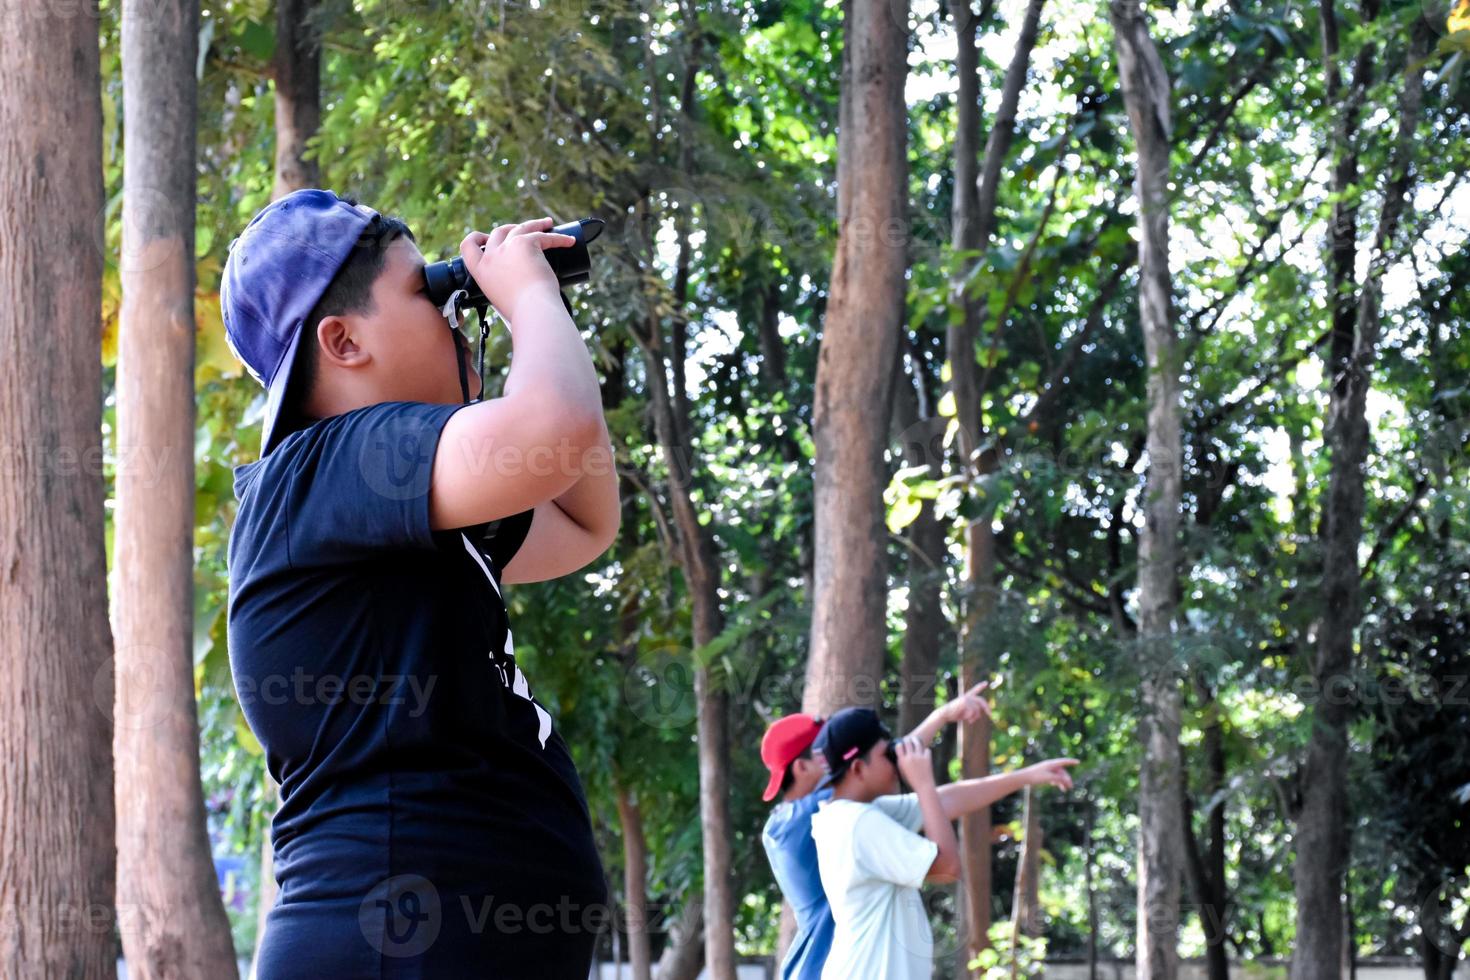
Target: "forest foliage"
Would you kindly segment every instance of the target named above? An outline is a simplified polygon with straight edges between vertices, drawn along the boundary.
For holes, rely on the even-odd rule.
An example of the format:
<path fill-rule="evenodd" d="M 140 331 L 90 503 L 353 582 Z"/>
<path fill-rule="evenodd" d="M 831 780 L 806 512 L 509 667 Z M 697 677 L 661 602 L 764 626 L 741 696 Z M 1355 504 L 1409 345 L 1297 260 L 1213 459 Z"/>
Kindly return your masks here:
<path fill-rule="evenodd" d="M 618 792 L 641 801 L 654 908 L 674 911 L 701 888 L 693 664 L 712 664 L 730 699 L 737 948 L 744 954 L 774 950 L 780 897 L 762 855 L 759 736 L 770 720 L 800 707 L 810 613 L 812 397 L 836 228 L 834 181 L 843 10 L 837 0 L 693 4 L 628 0 L 332 0 L 321 4 L 323 123 L 311 146 L 326 185 L 407 219 L 428 258 L 449 256 L 466 231 L 543 214 L 606 218 L 590 284 L 569 294 L 600 371 L 627 498 L 620 541 L 584 573 L 510 592 L 518 655 L 577 758 L 610 882 L 622 887 Z M 1291 0 L 1176 0 L 1147 5 L 1173 86 L 1173 269 L 1184 397 L 1184 523 L 1178 652 L 1188 691 L 1180 749 L 1189 780 L 1190 836 L 1202 846 L 1212 814 L 1223 813 L 1232 947 L 1242 957 L 1282 954 L 1292 945 L 1292 827 L 1315 700 L 1351 696 L 1352 941 L 1359 954 L 1413 954 L 1424 910 L 1465 902 L 1470 861 L 1470 334 L 1466 40 L 1442 3 L 1341 3 L 1345 59 L 1371 45 L 1376 72 L 1362 85 L 1355 200 L 1365 249 L 1385 190 L 1398 95 L 1405 82 L 1427 85 L 1408 206 L 1383 285 L 1384 330 L 1373 378 L 1359 665 L 1349 692 L 1313 689 L 1311 663 L 1318 596 L 1329 293 L 1323 235 L 1331 212 L 1331 133 L 1316 7 Z M 1134 937 L 1137 666 L 1130 653 L 1147 398 L 1137 315 L 1132 149 L 1103 0 L 1048 6 L 999 189 L 996 232 L 966 288 L 987 301 L 980 347 L 983 424 L 1002 464 L 981 479 L 955 464 L 944 333 L 954 310 L 951 236 L 954 26 L 940 5 L 920 0 L 908 12 L 910 217 L 903 377 L 932 426 L 892 426 L 888 493 L 889 668 L 881 700 L 897 712 L 904 609 L 916 582 L 939 581 L 945 614 L 940 690 L 952 689 L 961 656 L 953 631 L 965 602 L 961 521 L 988 514 L 996 531 L 1001 593 L 984 635 L 996 677 L 994 765 L 1068 754 L 1084 760 L 1075 792 L 1045 796 L 1042 899 L 1051 954 L 1082 954 L 1094 914 L 1099 951 L 1126 957 Z M 274 6 L 266 0 L 204 0 L 200 52 L 195 676 L 203 729 L 203 775 L 218 854 L 243 858 L 232 920 L 242 953 L 254 945 L 256 864 L 268 822 L 263 759 L 233 700 L 224 627 L 233 466 L 257 458 L 263 394 L 225 347 L 217 288 L 228 243 L 272 196 Z M 696 650 L 666 517 L 669 481 L 688 480 L 723 567 L 724 633 Z M 105 377 L 114 373 L 122 180 L 118 0 L 103 0 L 103 92 L 110 265 L 104 283 Z M 691 405 L 696 468 L 659 452 L 635 330 L 655 321 L 688 343 L 674 384 Z M 989 125 L 1023 4 L 985 0 L 979 12 L 983 117 Z M 997 806 L 997 920 L 1008 917 L 1019 807 Z M 913 562 L 908 530 L 926 505 L 950 530 L 941 567 Z M 1431 62 L 1406 75 L 1407 38 L 1424 23 L 1437 33 Z M 1186 894 L 1182 952 L 1199 953 L 1205 931 Z M 509 336 L 496 326 L 488 361 L 503 372 Z M 932 902 L 941 941 L 954 913 L 943 891 Z M 1207 731 L 1219 736 L 1218 766 L 1206 756 Z"/>

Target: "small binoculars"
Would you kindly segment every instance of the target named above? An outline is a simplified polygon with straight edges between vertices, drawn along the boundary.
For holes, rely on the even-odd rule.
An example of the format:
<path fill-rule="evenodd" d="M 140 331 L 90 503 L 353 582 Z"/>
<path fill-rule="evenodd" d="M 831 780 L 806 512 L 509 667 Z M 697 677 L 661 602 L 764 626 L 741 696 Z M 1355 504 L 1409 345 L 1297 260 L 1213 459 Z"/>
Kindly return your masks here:
<path fill-rule="evenodd" d="M 546 249 L 543 253 L 557 277 L 561 287 L 587 282 L 590 277 L 590 258 L 587 246 L 600 235 L 605 223 L 598 218 L 585 218 L 550 228 L 551 233 L 569 235 L 577 239 L 573 246 Z M 467 270 L 462 257 L 426 265 L 423 270 L 430 300 L 437 306 L 443 307 L 456 291 L 463 290 L 466 294 L 463 301 L 466 306 L 482 308 L 488 305 L 483 293 L 478 284 Z"/>

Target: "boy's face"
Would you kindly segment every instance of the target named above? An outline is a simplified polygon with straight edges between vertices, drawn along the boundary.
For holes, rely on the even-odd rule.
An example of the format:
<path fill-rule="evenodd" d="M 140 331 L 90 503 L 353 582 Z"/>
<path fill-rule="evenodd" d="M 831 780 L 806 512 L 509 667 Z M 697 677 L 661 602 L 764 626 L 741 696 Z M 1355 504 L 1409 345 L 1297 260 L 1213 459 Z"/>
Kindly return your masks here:
<path fill-rule="evenodd" d="M 800 799 L 814 792 L 826 773 L 824 765 L 811 755 L 796 758 L 790 765 L 793 778 L 791 790 L 786 794 L 788 799 Z"/>
<path fill-rule="evenodd" d="M 854 798 L 870 801 L 881 796 L 894 794 L 900 791 L 899 773 L 895 764 L 888 758 L 887 751 L 891 739 L 882 738 L 854 762 L 847 778 L 856 782 Z"/>
<path fill-rule="evenodd" d="M 435 403 L 458 403 L 463 400 L 456 363 L 456 343 L 445 319 L 428 297 L 422 272 L 425 261 L 416 244 L 406 237 L 397 237 L 387 247 L 383 267 L 372 287 L 374 312 L 370 314 L 348 314 L 342 318 L 349 321 L 359 346 L 372 355 L 369 380 L 382 402 L 402 400 Z M 462 355 L 471 399 L 480 396 L 481 384 L 467 346 Z"/>

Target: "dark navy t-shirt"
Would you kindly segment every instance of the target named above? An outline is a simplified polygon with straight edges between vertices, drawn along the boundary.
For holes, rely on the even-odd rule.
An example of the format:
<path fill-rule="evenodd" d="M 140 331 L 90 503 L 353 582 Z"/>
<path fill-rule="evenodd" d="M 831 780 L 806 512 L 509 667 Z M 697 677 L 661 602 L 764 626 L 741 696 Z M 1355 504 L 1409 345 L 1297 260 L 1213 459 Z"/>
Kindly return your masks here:
<path fill-rule="evenodd" d="M 498 578 L 525 538 L 531 513 L 451 532 L 430 529 L 428 492 L 434 454 L 443 424 L 461 406 L 390 401 L 326 419 L 288 436 L 267 457 L 234 470 L 239 509 L 229 544 L 228 650 L 238 697 L 282 796 L 271 830 L 279 898 L 268 919 L 258 960 L 258 977 L 487 977 L 586 978 L 597 934 L 609 925 L 606 889 L 583 792 L 566 746 L 518 665 Z M 484 478 L 496 479 L 491 457 Z"/>

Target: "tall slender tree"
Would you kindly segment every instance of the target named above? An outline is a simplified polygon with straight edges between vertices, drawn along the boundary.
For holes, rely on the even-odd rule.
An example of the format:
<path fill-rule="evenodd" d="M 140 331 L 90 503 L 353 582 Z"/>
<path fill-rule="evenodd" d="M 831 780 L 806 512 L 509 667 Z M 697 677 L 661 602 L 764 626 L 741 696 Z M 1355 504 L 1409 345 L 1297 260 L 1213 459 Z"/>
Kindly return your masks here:
<path fill-rule="evenodd" d="M 1139 273 L 1138 307 L 1148 370 L 1147 471 L 1138 564 L 1140 700 L 1140 733 L 1143 750 L 1139 795 L 1137 970 L 1140 979 L 1171 980 L 1177 975 L 1177 938 L 1183 850 L 1183 798 L 1179 748 L 1181 696 L 1174 657 L 1181 491 L 1180 375 L 1169 266 L 1170 143 L 1172 131 L 1170 82 L 1138 0 L 1109 0 L 1123 97 L 1136 149 L 1135 193 L 1138 201 Z"/>
<path fill-rule="evenodd" d="M 884 454 L 889 428 L 896 352 L 905 296 L 907 133 L 904 87 L 907 70 L 905 35 L 907 1 L 847 0 L 837 168 L 837 244 L 817 369 L 813 411 L 815 540 L 813 616 L 803 707 L 823 716 L 848 704 L 875 701 L 886 650 L 886 533 L 882 495 L 886 483 Z"/>
<path fill-rule="evenodd" d="M 713 980 L 734 980 L 736 970 L 734 936 L 735 900 L 732 875 L 729 806 L 729 698 L 721 671 L 699 655 L 723 632 L 725 621 L 720 593 L 722 570 L 711 528 L 701 520 L 693 490 L 702 463 L 692 437 L 691 406 L 684 389 L 689 292 L 692 259 L 690 209 L 687 204 L 673 216 L 678 247 L 673 283 L 665 286 L 655 270 L 651 244 L 647 242 L 642 256 L 649 281 L 659 285 L 645 290 L 646 320 L 633 333 L 644 355 L 649 397 L 658 441 L 669 468 L 668 497 L 677 534 L 677 558 L 692 602 L 691 632 L 698 659 L 694 669 L 704 884 L 702 903 L 705 965 Z M 702 42 L 696 13 L 690 8 L 683 12 L 690 31 L 681 85 L 677 151 L 678 173 L 691 174 L 694 166 L 695 82 Z M 659 288 L 672 292 L 672 314 L 666 318 L 659 311 L 668 306 Z M 662 139 L 656 125 L 653 138 L 656 145 Z M 638 207 L 651 207 L 645 198 Z"/>
<path fill-rule="evenodd" d="M 198 0 L 147 3 L 146 13 L 125 2 L 121 27 L 125 118 L 122 282 L 117 389 L 119 459 L 152 460 L 153 466 L 122 466 L 117 474 L 115 619 L 118 644 L 119 710 L 115 735 L 119 904 L 129 912 L 121 931 L 131 976 L 143 978 L 227 977 L 238 974 L 231 935 L 216 882 L 202 800 L 192 654 L 193 610 L 195 276 L 194 265 L 196 55 L 199 21 Z M 149 679 L 144 710 L 126 714 L 133 678 Z"/>
<path fill-rule="evenodd" d="M 1357 706 L 1340 692 L 1349 691 L 1355 667 L 1354 641 L 1362 614 L 1362 572 L 1359 553 L 1363 529 L 1365 466 L 1371 442 L 1365 407 L 1381 329 L 1382 282 L 1414 179 L 1415 134 L 1424 102 L 1423 70 L 1431 39 L 1423 19 L 1416 19 L 1404 56 L 1397 128 L 1365 277 L 1360 289 L 1352 280 L 1356 251 L 1356 221 L 1334 212 L 1334 229 L 1329 239 L 1331 280 L 1334 298 L 1330 369 L 1331 387 L 1323 440 L 1330 462 L 1320 530 L 1322 554 L 1321 611 L 1312 671 L 1317 690 L 1325 692 L 1314 705 L 1312 732 L 1302 773 L 1295 856 L 1296 938 L 1290 980 L 1325 980 L 1339 976 L 1346 947 L 1342 896 L 1348 861 L 1348 725 Z M 1335 50 L 1335 11 L 1331 0 L 1322 4 L 1324 51 Z M 1357 181 L 1356 164 L 1335 168 L 1334 181 L 1349 187 Z M 1338 153 L 1353 154 L 1345 143 L 1353 138 L 1351 127 L 1337 126 Z"/>
<path fill-rule="evenodd" d="M 0 388 L 0 664 L 0 898 L 6 921 L 0 932 L 0 974 L 9 977 L 108 977 L 116 972 L 113 767 L 111 755 L 112 642 L 107 619 L 100 343 L 104 205 L 99 45 L 96 2 L 66 7 L 10 3 L 0 11 L 0 185 L 6 203 L 0 214 Z"/>
<path fill-rule="evenodd" d="M 952 207 L 952 245 L 959 254 L 970 257 L 956 264 L 951 287 L 961 315 L 953 319 L 946 338 L 961 466 L 978 477 L 995 471 L 999 462 L 994 446 L 981 452 L 981 383 L 976 344 L 987 308 L 967 287 L 993 232 L 1003 165 L 1013 143 L 1019 99 L 1037 40 L 1044 0 L 1028 0 L 1015 47 L 1003 81 L 1000 103 L 981 158 L 978 154 L 980 117 L 977 32 L 991 5 L 986 3 L 977 17 L 967 0 L 950 0 L 957 33 L 957 126 L 954 153 L 956 195 Z M 961 688 L 967 690 L 985 678 L 989 663 L 981 644 L 982 628 L 994 610 L 996 553 L 992 517 L 988 508 L 982 517 L 964 523 L 966 601 L 961 633 Z M 968 962 L 989 945 L 992 900 L 991 817 L 988 808 L 964 815 L 960 822 L 963 903 Z M 959 732 L 963 778 L 978 778 L 989 774 L 991 729 L 988 717 Z"/>

